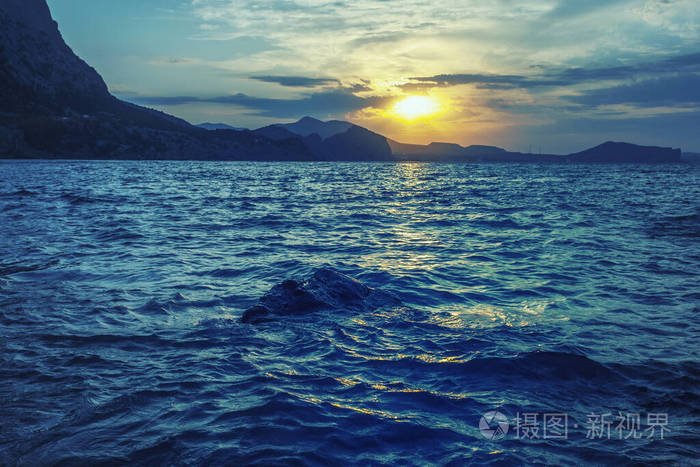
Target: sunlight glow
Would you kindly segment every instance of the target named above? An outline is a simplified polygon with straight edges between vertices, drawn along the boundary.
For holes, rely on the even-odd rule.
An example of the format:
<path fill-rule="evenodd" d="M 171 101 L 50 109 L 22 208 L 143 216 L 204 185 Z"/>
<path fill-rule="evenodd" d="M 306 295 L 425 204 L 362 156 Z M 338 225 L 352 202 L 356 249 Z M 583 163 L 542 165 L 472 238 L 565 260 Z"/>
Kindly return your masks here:
<path fill-rule="evenodd" d="M 393 108 L 394 115 L 405 120 L 410 121 L 435 115 L 442 109 L 438 101 L 430 97 L 424 96 L 410 96 L 396 103 Z"/>

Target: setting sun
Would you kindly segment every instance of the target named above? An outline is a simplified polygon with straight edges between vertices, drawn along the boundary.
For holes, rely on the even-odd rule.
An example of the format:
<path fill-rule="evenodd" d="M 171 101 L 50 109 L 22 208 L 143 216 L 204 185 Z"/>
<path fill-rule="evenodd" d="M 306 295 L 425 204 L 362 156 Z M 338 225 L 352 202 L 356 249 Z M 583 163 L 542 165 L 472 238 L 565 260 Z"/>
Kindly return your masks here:
<path fill-rule="evenodd" d="M 406 120 L 413 120 L 426 117 L 431 116 L 439 112 L 440 108 L 440 104 L 433 98 L 425 96 L 410 96 L 396 103 L 393 108 L 393 111 L 397 116 Z"/>

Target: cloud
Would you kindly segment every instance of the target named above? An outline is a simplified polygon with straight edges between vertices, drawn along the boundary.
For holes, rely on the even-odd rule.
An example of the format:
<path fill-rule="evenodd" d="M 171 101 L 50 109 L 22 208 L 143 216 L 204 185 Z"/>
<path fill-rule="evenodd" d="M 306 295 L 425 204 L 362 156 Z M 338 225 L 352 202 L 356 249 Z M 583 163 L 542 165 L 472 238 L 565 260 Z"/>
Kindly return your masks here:
<path fill-rule="evenodd" d="M 411 82 L 399 85 L 403 89 L 417 89 L 431 87 L 446 87 L 467 84 L 476 84 L 479 88 L 495 89 L 531 88 L 541 86 L 559 86 L 568 84 L 568 82 L 561 80 L 537 77 L 528 77 L 517 75 L 473 74 L 444 74 L 427 77 L 414 77 L 410 78 Z"/>
<path fill-rule="evenodd" d="M 545 87 L 563 87 L 611 81 L 623 82 L 628 80 L 655 77 L 683 72 L 700 72 L 700 53 L 668 57 L 662 59 L 634 64 L 606 67 L 582 67 L 568 68 L 561 70 L 556 68 L 536 67 L 537 73 L 530 76 L 522 75 L 507 75 L 474 73 L 444 74 L 422 77 L 411 77 L 407 83 L 396 85 L 404 91 L 419 91 L 434 88 L 474 84 L 479 89 L 505 90 L 510 89 L 529 89 Z M 687 83 L 676 79 L 675 84 L 683 86 Z"/>
<path fill-rule="evenodd" d="M 403 91 L 419 91 L 434 87 L 447 87 L 460 84 L 472 84 L 481 89 L 527 89 L 541 92 L 548 87 L 569 85 L 592 79 L 604 79 L 604 72 L 612 79 L 627 79 L 629 63 L 675 50 L 681 53 L 696 49 L 700 33 L 688 27 L 681 31 L 650 21 L 660 14 L 673 18 L 672 25 L 682 12 L 697 24 L 698 14 L 691 11 L 689 0 L 508 0 L 485 2 L 473 0 L 444 0 L 438 3 L 421 0 L 355 0 L 351 2 L 331 0 L 192 0 L 192 16 L 203 25 L 199 38 L 218 40 L 246 37 L 264 38 L 267 44 L 265 50 L 252 50 L 233 60 L 222 61 L 221 65 L 236 73 L 289 88 L 309 88 L 334 84 L 325 77 L 331 76 L 343 83 L 370 77 L 374 83 L 404 82 Z M 545 64 L 548 73 L 531 77 L 532 64 Z M 408 80 L 412 76 L 434 79 Z"/>
<path fill-rule="evenodd" d="M 562 80 L 568 81 L 572 84 L 577 82 L 588 81 L 629 79 L 641 75 L 654 75 L 670 73 L 677 73 L 683 71 L 700 71 L 700 53 L 695 53 L 663 58 L 663 59 L 635 64 L 611 67 L 597 68 L 570 68 L 560 73 L 559 76 Z"/>
<path fill-rule="evenodd" d="M 134 103 L 149 106 L 174 106 L 198 102 L 204 102 L 205 100 L 201 98 L 193 96 L 156 96 L 126 95 L 121 94 L 123 95 L 123 97 Z"/>
<path fill-rule="evenodd" d="M 700 74 L 682 74 L 681 75 L 669 76 L 644 80 L 630 84 L 624 84 L 611 87 L 586 91 L 579 95 L 568 98 L 573 102 L 587 106 L 599 106 L 621 104 L 630 104 L 641 107 L 680 106 L 694 106 L 700 104 Z"/>
<path fill-rule="evenodd" d="M 268 83 L 275 83 L 285 87 L 308 87 L 308 88 L 334 84 L 339 84 L 338 79 L 328 78 L 313 78 L 297 76 L 276 76 L 267 75 L 263 76 L 251 76 L 250 79 L 256 80 Z"/>
<path fill-rule="evenodd" d="M 598 12 L 602 9 L 610 8 L 616 4 L 631 2 L 629 0 L 560 0 L 556 6 L 549 11 L 543 18 L 545 20 L 559 21 L 563 20 L 591 14 Z"/>
<path fill-rule="evenodd" d="M 233 104 L 252 109 L 257 115 L 278 118 L 294 118 L 306 115 L 317 115 L 321 116 L 332 115 L 341 115 L 367 107 L 378 105 L 380 98 L 364 98 L 340 91 L 324 92 L 314 93 L 307 96 L 295 99 L 275 99 L 254 97 L 241 94 L 209 101 L 225 104 Z"/>
<path fill-rule="evenodd" d="M 373 90 L 371 86 L 371 80 L 360 80 L 360 82 L 349 84 L 343 84 L 340 88 L 347 92 L 354 93 L 369 92 Z"/>
<path fill-rule="evenodd" d="M 201 64 L 202 60 L 194 58 L 176 57 L 160 57 L 153 60 L 152 61 L 153 64 L 164 65 L 186 65 Z"/>
<path fill-rule="evenodd" d="M 443 44 L 442 36 L 459 34 L 463 31 L 473 30 L 476 34 L 486 27 L 507 18 L 512 10 L 509 0 L 496 0 L 490 3 L 456 0 L 445 0 L 438 5 L 424 0 L 355 0 L 351 2 L 326 0 L 193 0 L 193 14 L 207 27 L 201 31 L 202 38 L 218 40 L 246 36 L 262 36 L 280 49 L 258 58 L 256 69 L 263 70 L 259 65 L 267 65 L 270 70 L 280 66 L 290 69 L 304 67 L 304 75 L 310 70 L 320 75 L 330 72 L 343 81 L 358 74 L 378 79 L 379 70 L 384 70 L 388 78 L 398 70 L 407 66 L 406 54 L 418 49 L 426 49 L 426 57 Z M 516 11 L 522 16 L 534 19 L 541 10 L 541 0 L 522 0 Z M 378 64 L 369 65 L 368 61 L 375 56 Z"/>
<path fill-rule="evenodd" d="M 203 98 L 188 96 L 142 96 L 131 98 L 133 102 L 144 105 L 157 106 L 175 106 L 196 103 L 203 103 L 223 105 L 232 105 L 246 108 L 258 116 L 284 119 L 301 117 L 306 115 L 329 116 L 341 116 L 345 114 L 369 107 L 383 106 L 389 98 L 379 97 L 360 97 L 348 92 L 340 90 L 329 91 L 313 93 L 299 98 L 279 99 L 256 97 L 240 93 L 232 95 Z"/>

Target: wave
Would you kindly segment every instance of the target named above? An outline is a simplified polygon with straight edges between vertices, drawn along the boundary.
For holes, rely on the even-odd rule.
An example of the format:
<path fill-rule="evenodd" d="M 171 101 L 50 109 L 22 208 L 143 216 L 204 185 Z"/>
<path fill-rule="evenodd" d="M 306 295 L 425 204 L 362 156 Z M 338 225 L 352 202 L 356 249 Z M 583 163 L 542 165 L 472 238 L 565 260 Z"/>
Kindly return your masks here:
<path fill-rule="evenodd" d="M 0 192 L 0 198 L 16 198 L 31 197 L 40 194 L 39 192 L 35 191 L 28 190 L 23 188 L 18 189 L 18 190 L 10 192 Z"/>
<path fill-rule="evenodd" d="M 693 214 L 670 216 L 664 217 L 653 223 L 649 230 L 651 237 L 663 236 L 682 237 L 695 238 L 700 237 L 700 212 Z"/>
<path fill-rule="evenodd" d="M 45 263 L 32 264 L 23 263 L 22 261 L 12 262 L 0 262 L 0 277 L 13 275 L 26 272 L 31 272 L 45 270 L 53 267 L 59 264 L 59 260 L 52 260 Z"/>

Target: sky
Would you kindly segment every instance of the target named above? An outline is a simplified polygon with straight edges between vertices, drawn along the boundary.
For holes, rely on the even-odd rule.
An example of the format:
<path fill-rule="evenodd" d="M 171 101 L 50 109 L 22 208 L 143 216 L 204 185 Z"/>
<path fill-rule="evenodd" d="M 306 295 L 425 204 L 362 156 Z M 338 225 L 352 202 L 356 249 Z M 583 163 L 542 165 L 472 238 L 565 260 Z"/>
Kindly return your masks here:
<path fill-rule="evenodd" d="M 69 46 L 102 74 L 112 93 L 123 99 L 173 114 L 194 123 L 221 122 L 238 127 L 256 128 L 278 122 L 291 122 L 308 115 L 321 119 L 345 119 L 401 142 L 426 144 L 432 141 L 496 145 L 511 150 L 557 153 L 575 152 L 608 140 L 677 147 L 700 153 L 700 9 L 694 0 L 358 0 L 51 0 L 47 1 Z M 396 112 L 398 102 L 413 96 L 423 96 L 433 104 L 429 115 L 410 119 Z"/>

